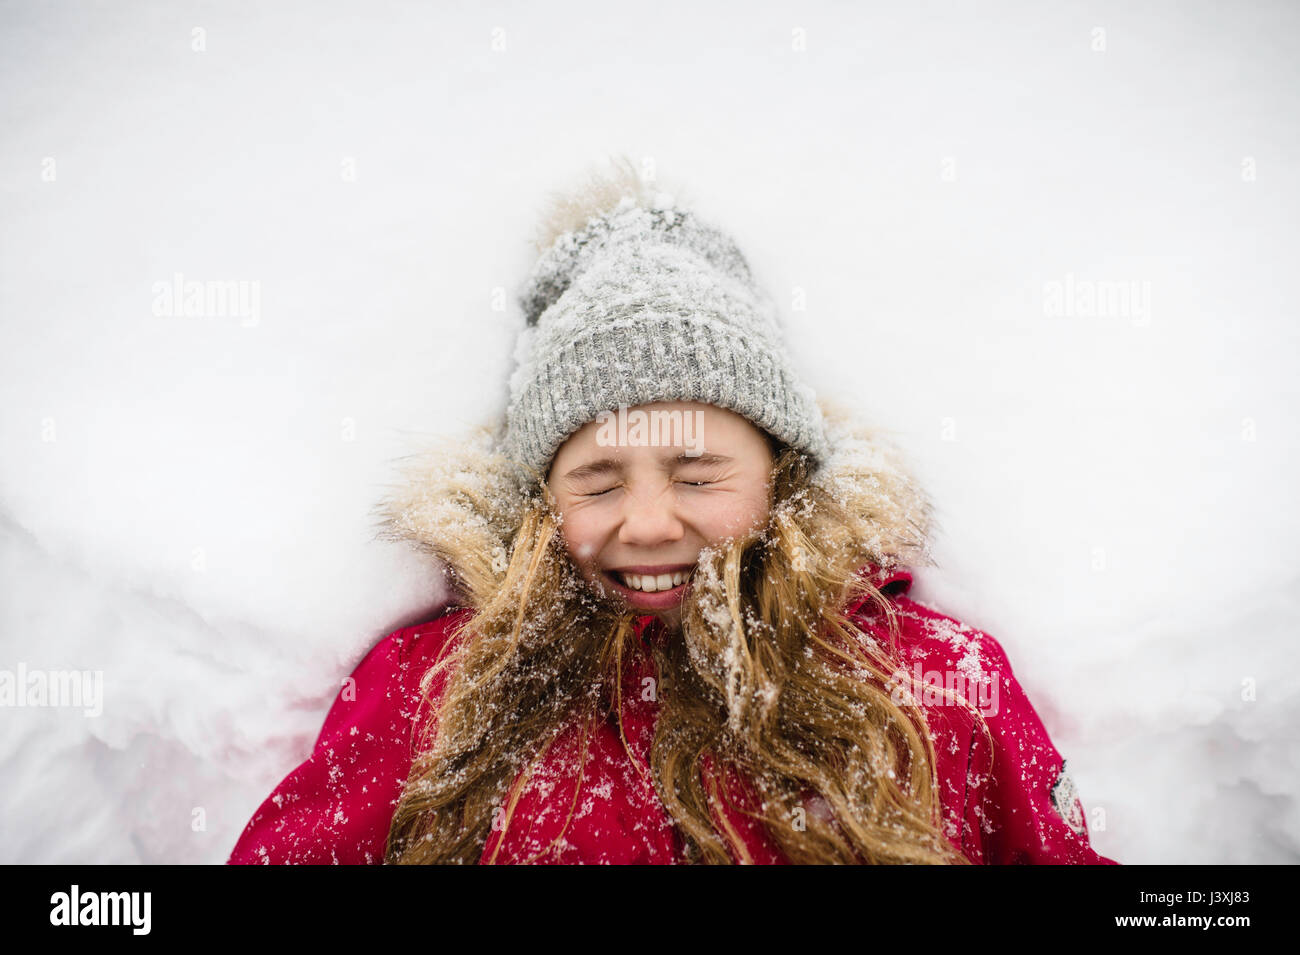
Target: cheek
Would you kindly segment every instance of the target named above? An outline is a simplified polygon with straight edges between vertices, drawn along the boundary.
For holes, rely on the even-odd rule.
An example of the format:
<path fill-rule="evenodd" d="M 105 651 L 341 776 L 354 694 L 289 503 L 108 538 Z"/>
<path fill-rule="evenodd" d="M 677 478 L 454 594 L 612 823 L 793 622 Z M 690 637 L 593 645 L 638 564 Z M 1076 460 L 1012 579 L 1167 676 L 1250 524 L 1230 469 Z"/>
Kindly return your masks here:
<path fill-rule="evenodd" d="M 721 502 L 712 509 L 703 523 L 707 527 L 709 536 L 714 539 L 740 534 L 765 524 L 768 518 L 768 506 L 766 497 L 760 491 L 751 496 L 736 496 Z"/>
<path fill-rule="evenodd" d="M 600 527 L 600 523 L 593 515 L 580 513 L 576 514 L 565 514 L 561 531 L 570 555 L 581 565 L 597 557 L 603 536 Z"/>
<path fill-rule="evenodd" d="M 571 554 L 578 563 L 584 565 L 590 562 L 596 556 L 597 550 L 594 545 L 589 542 L 583 541 L 571 543 L 569 549 Z"/>

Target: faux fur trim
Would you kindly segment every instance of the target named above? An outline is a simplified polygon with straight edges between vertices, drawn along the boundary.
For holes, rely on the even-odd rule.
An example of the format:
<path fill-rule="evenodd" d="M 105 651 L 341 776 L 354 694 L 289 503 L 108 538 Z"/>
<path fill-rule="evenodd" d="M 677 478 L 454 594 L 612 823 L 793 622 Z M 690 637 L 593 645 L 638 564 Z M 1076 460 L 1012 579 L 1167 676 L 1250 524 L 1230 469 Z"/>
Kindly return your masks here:
<path fill-rule="evenodd" d="M 436 558 L 471 579 L 504 579 L 510 548 L 526 510 L 540 498 L 521 482 L 519 469 L 497 452 L 501 422 L 460 435 L 432 439 L 426 447 L 396 460 L 398 476 L 376 506 L 379 539 L 407 543 Z M 931 536 L 934 525 L 932 502 L 907 469 L 900 450 L 876 428 L 866 424 L 846 407 L 819 397 L 832 455 L 812 479 L 852 513 L 853 552 L 835 555 L 846 569 L 870 563 L 883 567 L 932 565 Z M 828 530 L 823 536 L 838 550 L 840 536 Z M 806 521 L 816 532 L 817 516 L 811 515 Z"/>

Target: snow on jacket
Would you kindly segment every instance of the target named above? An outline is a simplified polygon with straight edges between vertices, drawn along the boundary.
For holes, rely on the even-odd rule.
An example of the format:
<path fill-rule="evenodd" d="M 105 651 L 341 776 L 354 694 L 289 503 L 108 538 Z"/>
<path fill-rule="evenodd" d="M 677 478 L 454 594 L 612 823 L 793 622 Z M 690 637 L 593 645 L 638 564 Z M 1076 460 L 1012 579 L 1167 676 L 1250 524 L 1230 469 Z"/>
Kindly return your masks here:
<path fill-rule="evenodd" d="M 945 835 L 975 864 L 1116 864 L 1090 847 L 1084 812 L 1062 759 L 1016 678 L 998 641 L 906 596 L 913 578 L 907 569 L 862 570 L 890 599 L 899 616 L 901 661 L 909 673 L 937 686 L 955 686 L 983 713 L 993 740 L 992 750 L 967 710 L 927 691 L 918 694 L 932 732 Z M 414 729 L 429 716 L 421 701 L 418 682 L 472 611 L 455 607 L 434 621 L 398 630 L 379 642 L 362 660 L 332 706 L 310 756 L 277 786 L 250 819 L 228 860 L 230 864 L 381 864 L 389 827 L 412 762 Z M 481 862 L 652 864 L 681 862 L 683 842 L 650 781 L 648 758 L 658 706 L 642 692 L 643 679 L 657 675 L 644 642 L 623 677 L 622 712 L 626 749 L 613 716 L 589 734 L 587 764 L 576 774 L 582 742 L 577 725 L 563 729 L 523 789 L 508 827 L 490 832 Z M 748 783 L 728 770 L 717 809 L 743 837 L 748 862 L 786 862 L 760 825 L 742 812 L 755 807 Z M 878 608 L 863 600 L 846 609 L 867 633 L 883 634 Z M 661 639 L 665 631 L 648 615 L 636 623 L 642 641 Z M 440 673 L 431 697 L 436 701 L 447 676 Z M 954 682 L 954 673 L 971 677 L 964 688 Z"/>

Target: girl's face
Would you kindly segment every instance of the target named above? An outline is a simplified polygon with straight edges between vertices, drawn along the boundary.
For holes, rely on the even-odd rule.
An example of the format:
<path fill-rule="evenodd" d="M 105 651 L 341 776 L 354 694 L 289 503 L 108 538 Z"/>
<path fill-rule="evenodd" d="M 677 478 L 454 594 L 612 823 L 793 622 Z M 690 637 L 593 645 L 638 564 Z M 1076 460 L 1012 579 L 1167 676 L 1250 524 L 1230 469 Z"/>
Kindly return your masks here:
<path fill-rule="evenodd" d="M 569 437 L 553 457 L 547 479 L 562 518 L 562 533 L 569 553 L 582 576 L 602 594 L 617 597 L 642 613 L 658 615 L 672 630 L 680 626 L 680 605 L 701 548 L 764 527 L 769 517 L 773 454 L 767 435 L 739 414 L 704 403 L 673 401 L 647 404 L 628 409 L 621 428 L 618 413 L 589 423 Z M 636 431 L 638 412 L 644 412 L 644 429 Z M 676 417 L 681 426 L 662 426 Z"/>

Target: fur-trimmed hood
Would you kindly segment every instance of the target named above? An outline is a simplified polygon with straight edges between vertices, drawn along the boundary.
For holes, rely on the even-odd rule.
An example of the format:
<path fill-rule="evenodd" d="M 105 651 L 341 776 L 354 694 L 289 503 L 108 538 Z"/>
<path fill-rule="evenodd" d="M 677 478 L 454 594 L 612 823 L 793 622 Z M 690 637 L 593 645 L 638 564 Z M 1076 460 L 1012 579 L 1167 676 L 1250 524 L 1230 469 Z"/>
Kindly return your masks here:
<path fill-rule="evenodd" d="M 500 421 L 462 434 L 431 439 L 426 446 L 395 461 L 398 479 L 390 484 L 376 507 L 379 539 L 409 544 L 441 561 L 453 572 L 452 577 L 504 580 L 511 547 L 526 509 L 540 500 L 535 488 L 529 488 L 514 465 L 499 450 Z M 934 527 L 932 502 L 905 465 L 901 451 L 881 432 L 841 404 L 819 398 L 832 455 L 812 479 L 851 511 L 856 527 L 852 530 L 857 552 L 841 555 L 846 568 L 872 564 L 882 568 L 931 565 L 931 537 Z"/>

